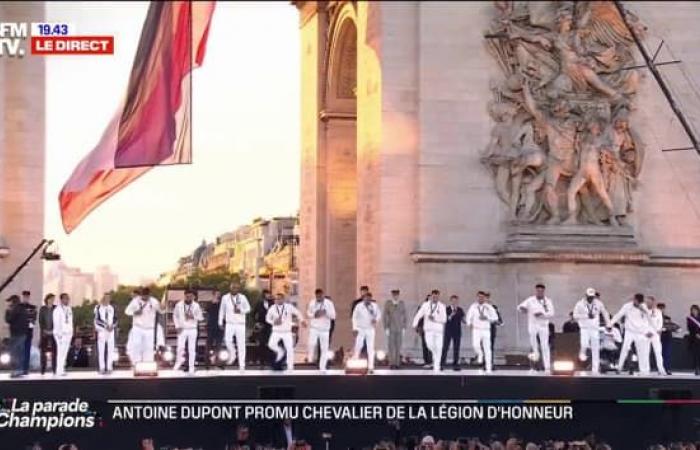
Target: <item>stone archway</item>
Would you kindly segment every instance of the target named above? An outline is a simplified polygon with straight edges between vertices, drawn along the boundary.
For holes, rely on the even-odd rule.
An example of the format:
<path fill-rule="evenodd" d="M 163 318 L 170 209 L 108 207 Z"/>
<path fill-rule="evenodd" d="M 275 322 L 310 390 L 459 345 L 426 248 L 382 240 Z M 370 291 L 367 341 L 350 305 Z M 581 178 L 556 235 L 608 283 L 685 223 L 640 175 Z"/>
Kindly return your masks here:
<path fill-rule="evenodd" d="M 353 2 L 338 2 L 319 9 L 305 28 L 310 35 L 303 39 L 302 58 L 309 58 L 302 66 L 304 71 L 302 90 L 302 170 L 300 276 L 302 307 L 313 297 L 313 290 L 318 286 L 334 299 L 338 318 L 332 341 L 332 348 L 343 346 L 347 350 L 352 341 L 350 317 L 353 295 L 357 290 L 357 218 L 358 200 L 357 143 L 357 67 L 358 33 L 356 7 Z"/>

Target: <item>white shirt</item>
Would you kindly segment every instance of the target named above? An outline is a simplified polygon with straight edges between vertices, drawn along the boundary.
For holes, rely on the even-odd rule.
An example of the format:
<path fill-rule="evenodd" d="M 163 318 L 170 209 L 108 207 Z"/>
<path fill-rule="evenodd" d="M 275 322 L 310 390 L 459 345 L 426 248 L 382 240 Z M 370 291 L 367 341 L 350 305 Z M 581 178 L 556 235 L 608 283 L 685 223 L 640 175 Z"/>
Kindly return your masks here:
<path fill-rule="evenodd" d="M 363 301 L 356 305 L 352 315 L 352 323 L 353 331 L 366 330 L 374 330 L 376 323 L 378 323 L 381 317 L 381 311 L 377 304 L 373 301 L 368 304 Z"/>
<path fill-rule="evenodd" d="M 154 297 L 150 297 L 145 301 L 141 295 L 133 298 L 125 310 L 125 314 L 133 317 L 132 324 L 135 327 L 146 329 L 154 329 L 156 325 L 156 316 L 160 311 L 160 304 Z M 142 314 L 136 314 L 140 310 Z"/>
<path fill-rule="evenodd" d="M 583 298 L 578 301 L 575 306 L 573 312 L 573 318 L 578 322 L 580 329 L 599 329 L 600 325 L 600 315 L 602 314 L 606 325 L 609 325 L 610 321 L 609 314 L 604 305 L 599 299 L 595 298 L 589 303 L 587 299 Z M 594 318 L 589 318 L 591 313 Z"/>
<path fill-rule="evenodd" d="M 650 309 L 649 316 L 649 322 L 652 328 L 659 334 L 660 334 L 663 328 L 663 313 L 657 308 L 655 307 Z"/>
<path fill-rule="evenodd" d="M 272 332 L 291 332 L 293 324 L 293 317 L 296 317 L 300 320 L 304 319 L 301 313 L 294 305 L 288 303 L 284 303 L 280 304 L 274 304 L 268 308 L 266 316 L 266 322 L 272 326 Z M 281 324 L 275 324 L 277 319 L 281 319 Z"/>
<path fill-rule="evenodd" d="M 224 326 L 224 320 L 226 324 L 241 324 L 245 325 L 246 321 L 246 316 L 251 310 L 247 297 L 242 293 L 234 294 L 229 293 L 222 296 L 219 312 L 218 322 L 220 326 Z M 238 307 L 239 312 L 235 312 L 236 307 Z"/>
<path fill-rule="evenodd" d="M 188 305 L 184 300 L 180 300 L 175 306 L 173 310 L 173 320 L 174 324 L 177 329 L 198 329 L 198 322 L 204 319 L 201 308 L 198 302 L 194 301 Z"/>
<path fill-rule="evenodd" d="M 474 327 L 472 329 L 489 330 L 490 332 L 491 324 L 498 321 L 498 316 L 493 306 L 487 303 L 479 304 L 478 302 L 474 302 L 467 311 L 466 320 L 467 325 Z"/>
<path fill-rule="evenodd" d="M 444 332 L 444 325 L 447 320 L 446 307 L 441 301 L 434 302 L 430 300 L 421 305 L 414 318 L 412 326 L 417 327 L 420 320 L 422 317 L 424 319 L 423 324 L 423 330 L 429 332 Z"/>
<path fill-rule="evenodd" d="M 527 308 L 528 322 L 528 329 L 530 330 L 549 326 L 549 318 L 554 317 L 554 309 L 552 300 L 545 296 L 544 298 L 540 300 L 535 296 L 530 296 L 521 303 L 518 307 L 518 309 L 523 308 Z M 542 316 L 538 317 L 534 316 L 538 313 L 542 313 Z"/>
<path fill-rule="evenodd" d="M 331 323 L 336 317 L 336 313 L 333 302 L 329 298 L 324 298 L 319 301 L 315 298 L 309 303 L 307 310 L 307 316 L 310 320 L 310 328 L 322 331 L 330 331 Z M 315 317 L 316 311 L 325 311 L 326 314 L 320 317 Z"/>
<path fill-rule="evenodd" d="M 115 318 L 114 309 L 112 305 L 107 305 L 99 304 L 95 306 L 94 313 L 94 326 L 96 331 L 101 332 L 112 332 L 115 330 L 108 331 L 106 327 L 110 325 L 114 326 L 116 322 Z"/>
<path fill-rule="evenodd" d="M 619 322 L 624 316 L 625 320 L 625 331 L 636 333 L 645 334 L 654 331 L 649 321 L 649 310 L 643 303 L 637 308 L 632 300 L 622 306 L 620 310 L 613 318 L 611 322 L 613 324 Z"/>
<path fill-rule="evenodd" d="M 72 309 L 69 305 L 58 304 L 53 310 L 52 316 L 53 318 L 53 333 L 55 337 L 66 336 L 72 336 L 73 332 L 73 316 Z"/>

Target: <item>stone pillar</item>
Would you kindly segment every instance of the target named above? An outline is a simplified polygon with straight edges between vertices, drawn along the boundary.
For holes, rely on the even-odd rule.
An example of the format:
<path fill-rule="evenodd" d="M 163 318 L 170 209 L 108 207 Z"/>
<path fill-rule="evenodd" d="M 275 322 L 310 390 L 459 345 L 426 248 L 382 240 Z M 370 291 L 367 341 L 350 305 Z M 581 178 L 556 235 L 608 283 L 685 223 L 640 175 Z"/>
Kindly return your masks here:
<path fill-rule="evenodd" d="M 24 260 L 44 236 L 44 184 L 45 132 L 45 67 L 43 58 L 35 57 L 3 58 L 0 62 L 0 168 L 0 233 L 6 240 L 11 252 L 10 257 L 0 260 L 0 278 L 2 282 Z M 0 315 L 4 318 L 5 298 L 26 289 L 31 291 L 34 304 L 38 304 L 42 296 L 43 264 L 36 256 L 32 261 L 3 292 L 0 301 Z M 22 2 L 18 3 L 3 3 L 0 7 L 0 16 L 4 22 L 40 22 L 44 20 L 44 2 Z M 2 321 L 0 334 L 5 334 L 6 324 Z"/>

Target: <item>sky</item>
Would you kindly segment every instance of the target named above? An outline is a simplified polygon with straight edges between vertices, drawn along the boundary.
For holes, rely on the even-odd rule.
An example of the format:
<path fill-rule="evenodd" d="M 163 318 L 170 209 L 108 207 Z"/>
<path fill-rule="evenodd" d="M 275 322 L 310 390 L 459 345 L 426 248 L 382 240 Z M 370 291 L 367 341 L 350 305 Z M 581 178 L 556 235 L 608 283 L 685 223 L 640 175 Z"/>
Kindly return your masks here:
<path fill-rule="evenodd" d="M 46 63 L 46 235 L 54 240 L 65 264 L 90 272 L 98 265 L 108 265 L 119 275 L 121 283 L 138 283 L 175 267 L 178 258 L 190 253 L 204 238 L 208 241 L 255 218 L 296 214 L 299 206 L 300 163 L 300 84 L 298 14 L 296 8 L 286 2 L 219 2 L 214 12 L 204 64 L 193 73 L 193 164 L 155 168 L 97 208 L 69 236 L 63 231 L 57 199 L 61 188 L 79 161 L 95 146 L 124 94 L 148 2 L 47 2 L 47 21 L 73 24 L 80 35 L 115 35 L 115 54 L 108 56 L 49 56 Z"/>

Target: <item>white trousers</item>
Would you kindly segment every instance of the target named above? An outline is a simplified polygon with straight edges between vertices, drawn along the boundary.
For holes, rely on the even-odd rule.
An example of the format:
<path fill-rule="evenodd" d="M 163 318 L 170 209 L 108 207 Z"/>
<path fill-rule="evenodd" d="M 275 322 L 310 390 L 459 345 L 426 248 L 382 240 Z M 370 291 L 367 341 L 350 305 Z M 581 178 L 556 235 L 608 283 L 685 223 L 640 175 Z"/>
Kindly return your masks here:
<path fill-rule="evenodd" d="M 241 370 L 245 369 L 246 359 L 246 335 L 245 324 L 231 324 L 227 323 L 225 327 L 224 336 L 224 342 L 229 355 L 228 365 L 232 364 L 237 354 L 239 366 Z M 234 350 L 233 340 L 234 336 L 236 340 L 236 347 Z"/>
<path fill-rule="evenodd" d="M 128 345 L 131 351 L 129 356 L 133 364 L 140 362 L 150 362 L 154 361 L 155 330 L 137 327 L 132 327 L 129 337 L 131 342 Z"/>
<path fill-rule="evenodd" d="M 287 370 L 294 370 L 294 351 L 293 334 L 291 331 L 287 332 L 277 332 L 273 331 L 270 336 L 268 343 L 268 347 L 276 354 L 276 362 L 279 362 L 282 358 L 284 353 L 279 346 L 279 342 L 282 341 L 286 355 Z"/>
<path fill-rule="evenodd" d="M 655 356 L 656 365 L 658 373 L 663 374 L 667 374 L 664 367 L 664 363 L 662 351 L 662 346 L 660 336 L 659 334 L 654 334 L 650 341 L 651 346 Z"/>
<path fill-rule="evenodd" d="M 366 342 L 367 350 L 367 354 L 368 370 L 374 370 L 375 348 L 375 329 L 361 329 L 357 331 L 357 335 L 355 340 L 354 357 L 355 359 L 359 358 L 364 343 Z"/>
<path fill-rule="evenodd" d="M 316 345 L 318 342 L 320 346 L 319 365 L 319 370 L 326 370 L 328 358 L 329 342 L 329 331 L 320 330 L 313 328 L 309 328 L 308 345 L 307 355 L 310 362 L 314 360 Z"/>
<path fill-rule="evenodd" d="M 580 353 L 582 356 L 586 355 L 586 350 L 591 349 L 592 367 L 592 373 L 599 373 L 600 361 L 600 333 L 599 328 L 580 328 Z"/>
<path fill-rule="evenodd" d="M 188 363 L 189 373 L 194 373 L 196 354 L 197 329 L 193 328 L 185 328 L 180 331 L 177 337 L 177 359 L 174 368 L 178 370 L 185 361 L 185 350 L 187 350 L 188 358 Z"/>
<path fill-rule="evenodd" d="M 111 371 L 113 368 L 113 364 L 115 359 L 115 340 L 114 331 L 101 330 L 97 332 L 98 362 L 98 367 L 100 372 L 106 371 Z"/>
<path fill-rule="evenodd" d="M 444 331 L 436 331 L 426 330 L 425 335 L 426 345 L 431 352 L 433 361 L 433 372 L 440 372 L 440 366 L 442 354 L 442 350 L 444 341 Z"/>
<path fill-rule="evenodd" d="M 621 370 L 628 355 L 632 344 L 634 342 L 638 359 L 639 371 L 642 374 L 649 374 L 649 350 L 650 341 L 644 334 L 627 331 L 625 333 L 618 363 L 618 368 Z"/>
<path fill-rule="evenodd" d="M 549 342 L 549 330 L 548 326 L 542 326 L 529 329 L 529 334 L 532 351 L 535 355 L 541 355 L 543 364 L 545 370 L 549 371 L 551 366 L 551 362 Z M 538 347 L 538 336 L 540 345 Z M 540 346 L 541 348 L 541 354 L 540 351 Z"/>
<path fill-rule="evenodd" d="M 56 375 L 65 375 L 66 361 L 72 338 L 72 334 L 68 335 L 56 335 L 54 336 L 56 343 Z"/>
<path fill-rule="evenodd" d="M 492 372 L 492 362 L 491 333 L 490 329 L 482 329 L 472 328 L 472 344 L 479 361 L 485 362 L 486 372 Z"/>

